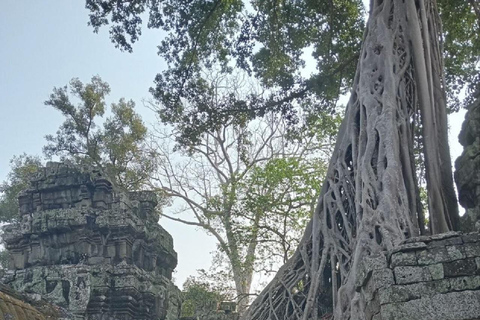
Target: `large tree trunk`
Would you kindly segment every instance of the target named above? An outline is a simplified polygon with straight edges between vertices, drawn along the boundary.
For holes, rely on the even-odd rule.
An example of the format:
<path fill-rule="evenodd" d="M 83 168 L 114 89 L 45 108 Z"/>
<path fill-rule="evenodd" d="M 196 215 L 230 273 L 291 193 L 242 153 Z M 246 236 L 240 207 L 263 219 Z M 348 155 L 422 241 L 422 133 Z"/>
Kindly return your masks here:
<path fill-rule="evenodd" d="M 406 238 L 419 235 L 423 219 L 418 199 L 418 191 L 413 150 L 414 129 L 420 113 L 427 174 L 431 225 L 435 233 L 451 230 L 458 216 L 453 188 L 446 130 L 446 114 L 443 88 L 442 62 L 438 39 L 438 20 L 434 0 L 375 0 L 371 5 L 371 12 L 351 95 L 324 186 L 313 217 L 295 254 L 280 270 L 274 279 L 253 303 L 244 318 L 249 320 L 278 319 L 316 319 L 333 312 L 335 319 L 363 319 L 365 303 L 361 294 L 355 291 L 356 276 L 362 259 L 393 247 Z"/>

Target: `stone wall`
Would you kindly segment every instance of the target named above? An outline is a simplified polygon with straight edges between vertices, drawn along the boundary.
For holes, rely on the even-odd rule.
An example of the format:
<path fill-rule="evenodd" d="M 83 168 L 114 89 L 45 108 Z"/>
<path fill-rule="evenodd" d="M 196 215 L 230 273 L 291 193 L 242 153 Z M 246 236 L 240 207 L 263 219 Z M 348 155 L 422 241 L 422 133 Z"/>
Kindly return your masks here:
<path fill-rule="evenodd" d="M 158 224 L 158 214 L 154 211 L 157 204 L 155 193 L 147 192 L 123 193 L 114 191 L 110 182 L 97 171 L 59 163 L 48 163 L 31 183 L 31 187 L 19 196 L 19 222 L 4 228 L 4 242 L 11 255 L 10 270 L 3 280 L 17 291 L 44 298 L 70 311 L 78 319 L 101 320 L 112 319 L 121 320 L 146 319 L 150 320 L 177 319 L 179 312 L 179 291 L 171 282 L 172 272 L 177 263 L 177 256 L 174 250 L 172 237 Z"/>
<path fill-rule="evenodd" d="M 431 320 L 465 320 L 480 319 L 480 237 L 479 233 L 461 234 L 453 232 L 434 236 L 420 237 L 408 240 L 387 254 L 365 259 L 362 265 L 362 272 L 358 275 L 357 290 L 367 302 L 365 313 L 367 320 L 410 320 L 414 319 Z"/>
<path fill-rule="evenodd" d="M 27 296 L 14 291 L 6 285 L 0 284 L 0 319 L 4 320 L 45 320 L 68 319 L 73 317 L 68 311 L 55 305 L 51 304 L 47 301 L 43 299 L 40 300 L 36 299 L 34 300 Z"/>

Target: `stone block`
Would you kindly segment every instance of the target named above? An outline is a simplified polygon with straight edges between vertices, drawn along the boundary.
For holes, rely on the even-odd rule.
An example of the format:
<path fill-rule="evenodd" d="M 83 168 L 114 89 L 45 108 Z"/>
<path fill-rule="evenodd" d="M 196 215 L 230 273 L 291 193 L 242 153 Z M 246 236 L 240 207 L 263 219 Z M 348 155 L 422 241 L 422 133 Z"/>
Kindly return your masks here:
<path fill-rule="evenodd" d="M 391 254 L 393 254 L 397 252 L 402 252 L 417 251 L 423 249 L 427 247 L 426 243 L 419 241 L 413 241 L 417 238 L 413 238 L 405 241 L 405 243 L 400 245 L 389 252 Z"/>
<path fill-rule="evenodd" d="M 374 317 L 374 315 L 379 313 L 380 311 L 380 302 L 378 296 L 379 295 L 375 295 L 373 299 L 366 305 L 364 313 L 365 313 L 365 319 L 370 319 Z"/>
<path fill-rule="evenodd" d="M 408 301 L 418 299 L 423 296 L 427 295 L 428 288 L 424 282 L 420 283 L 415 283 L 407 285 L 394 285 L 387 288 L 379 292 L 380 301 L 381 305 Z"/>
<path fill-rule="evenodd" d="M 458 245 L 455 245 L 451 246 L 446 246 L 447 253 L 451 260 L 457 260 L 465 258 L 466 256 L 462 247 L 463 246 Z"/>
<path fill-rule="evenodd" d="M 370 280 L 372 282 L 373 286 L 373 290 L 377 290 L 381 288 L 388 287 L 394 284 L 395 284 L 393 273 L 394 272 L 390 269 L 386 268 L 382 269 L 378 269 L 372 272 L 372 276 Z"/>
<path fill-rule="evenodd" d="M 474 233 L 470 233 L 462 235 L 461 237 L 464 243 L 471 243 L 480 242 L 480 233 L 476 232 Z"/>
<path fill-rule="evenodd" d="M 13 262 L 14 269 L 24 269 L 25 265 L 25 257 L 23 253 L 24 252 L 12 252 L 11 254 L 11 258 Z"/>
<path fill-rule="evenodd" d="M 362 261 L 358 272 L 357 273 L 356 282 L 355 284 L 358 291 L 360 291 L 360 288 L 365 285 L 370 278 L 372 274 L 373 270 L 382 270 L 387 268 L 387 262 L 386 257 L 382 252 L 380 255 L 365 257 Z"/>
<path fill-rule="evenodd" d="M 391 303 L 404 302 L 417 299 L 431 297 L 440 293 L 447 293 L 451 291 L 474 290 L 478 287 L 478 280 L 472 279 L 472 277 L 464 277 L 460 278 L 453 278 L 430 281 L 401 285 L 394 285 L 379 291 L 381 305 Z"/>
<path fill-rule="evenodd" d="M 379 313 L 377 314 L 376 314 L 370 319 L 373 320 L 382 320 L 381 314 Z"/>
<path fill-rule="evenodd" d="M 444 273 L 443 264 L 436 264 L 434 265 L 428 265 L 427 268 L 428 269 L 433 280 L 439 280 L 444 278 Z"/>
<path fill-rule="evenodd" d="M 466 243 L 463 247 L 463 249 L 465 253 L 468 258 L 475 257 L 480 257 L 480 242 L 475 242 L 477 243 Z"/>
<path fill-rule="evenodd" d="M 453 291 L 475 290 L 479 290 L 480 288 L 480 276 L 463 276 L 465 277 L 460 277 L 445 279 L 445 281 L 448 281 L 449 285 L 448 290 Z M 443 291 L 444 294 L 447 291 Z"/>
<path fill-rule="evenodd" d="M 417 265 L 417 259 L 416 255 L 414 251 L 410 251 L 412 252 L 398 252 L 391 255 L 391 260 L 390 267 L 403 266 L 413 266 Z"/>
<path fill-rule="evenodd" d="M 439 240 L 430 241 L 427 245 L 428 248 L 447 247 L 448 246 L 462 245 L 463 243 L 462 237 L 458 236 L 448 238 Z"/>
<path fill-rule="evenodd" d="M 467 320 L 480 318 L 480 291 L 465 291 L 461 292 L 452 292 L 444 294 L 438 294 L 428 298 L 417 299 L 399 303 L 386 304 L 381 307 L 382 320 L 410 320 L 414 319 L 431 320 Z"/>
<path fill-rule="evenodd" d="M 394 272 L 396 284 L 406 284 L 427 281 L 431 281 L 432 277 L 429 271 L 425 267 L 415 266 L 399 266 L 394 268 Z"/>
<path fill-rule="evenodd" d="M 474 258 L 468 258 L 470 259 L 458 260 L 444 263 L 444 273 L 445 277 L 453 277 L 473 275 L 477 274 L 477 265 Z"/>
<path fill-rule="evenodd" d="M 418 265 L 425 265 L 441 263 L 450 261 L 450 258 L 447 251 L 445 247 L 437 247 L 439 248 L 434 248 L 417 252 L 416 253 Z"/>

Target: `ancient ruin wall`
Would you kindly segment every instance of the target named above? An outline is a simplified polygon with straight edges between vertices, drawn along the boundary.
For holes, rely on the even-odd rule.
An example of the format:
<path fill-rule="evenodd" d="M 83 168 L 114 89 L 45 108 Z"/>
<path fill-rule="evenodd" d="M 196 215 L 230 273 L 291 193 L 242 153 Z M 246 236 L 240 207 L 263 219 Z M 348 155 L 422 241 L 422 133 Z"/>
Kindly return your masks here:
<path fill-rule="evenodd" d="M 110 182 L 97 171 L 58 163 L 48 163 L 31 183 L 31 187 L 19 196 L 20 213 L 19 222 L 5 228 L 4 242 L 11 255 L 10 271 L 4 281 L 17 291 L 44 298 L 68 310 L 75 315 L 75 319 L 116 319 L 120 320 L 147 319 L 152 320 L 177 319 L 180 305 L 178 289 L 171 282 L 172 272 L 177 263 L 177 256 L 174 250 L 172 237 L 158 224 L 158 216 L 154 210 L 157 203 L 155 195 L 150 192 L 123 193 L 114 191 Z"/>
<path fill-rule="evenodd" d="M 480 235 L 476 233 L 464 234 L 451 232 L 439 235 L 419 237 L 407 240 L 401 245 L 386 254 L 364 260 L 357 282 L 357 291 L 363 292 L 366 301 L 365 320 L 410 320 L 414 319 L 431 320 L 465 320 L 480 319 Z"/>

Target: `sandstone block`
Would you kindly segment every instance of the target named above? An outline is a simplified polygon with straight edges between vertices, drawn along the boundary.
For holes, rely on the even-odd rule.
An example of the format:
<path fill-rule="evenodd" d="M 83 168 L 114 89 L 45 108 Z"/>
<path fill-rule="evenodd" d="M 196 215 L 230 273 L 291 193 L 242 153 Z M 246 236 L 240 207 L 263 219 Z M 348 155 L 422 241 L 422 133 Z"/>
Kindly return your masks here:
<path fill-rule="evenodd" d="M 445 277 L 453 277 L 473 275 L 477 274 L 477 263 L 476 265 L 475 259 L 469 258 L 471 259 L 458 260 L 450 262 L 444 263 L 444 271 Z"/>
<path fill-rule="evenodd" d="M 393 254 L 392 253 L 390 266 L 392 267 L 401 266 L 413 266 L 417 265 L 417 259 L 416 255 L 414 251 L 410 251 L 412 252 L 398 252 Z"/>
<path fill-rule="evenodd" d="M 397 284 L 406 284 L 419 282 L 428 281 L 432 280 L 432 277 L 429 271 L 425 267 L 415 266 L 399 266 L 394 268 L 395 279 Z"/>

